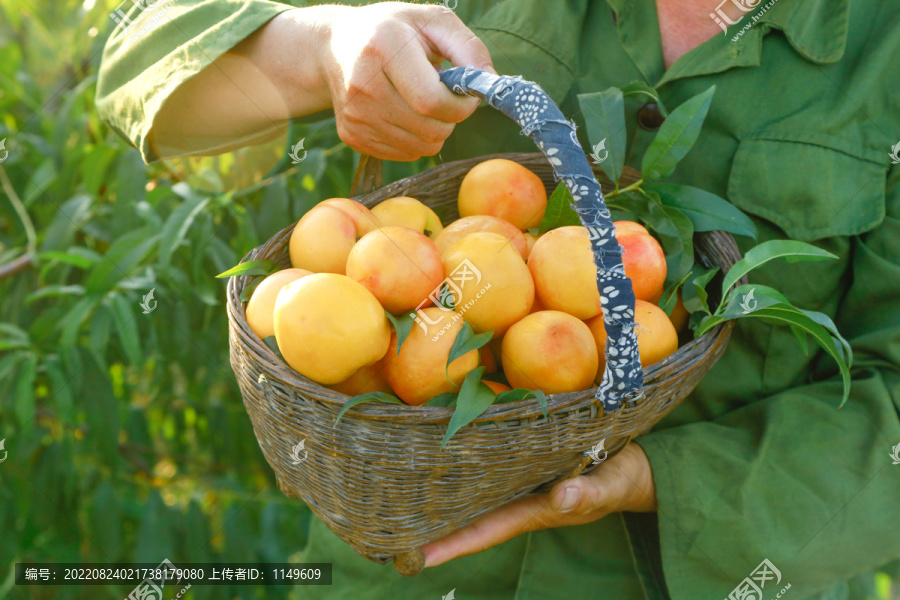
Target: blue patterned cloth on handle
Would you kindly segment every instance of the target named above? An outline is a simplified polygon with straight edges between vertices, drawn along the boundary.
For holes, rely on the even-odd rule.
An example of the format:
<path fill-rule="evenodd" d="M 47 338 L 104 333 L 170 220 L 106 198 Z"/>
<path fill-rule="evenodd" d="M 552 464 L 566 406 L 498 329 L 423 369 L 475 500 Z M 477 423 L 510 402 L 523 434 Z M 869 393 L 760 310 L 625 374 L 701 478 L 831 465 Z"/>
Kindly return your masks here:
<path fill-rule="evenodd" d="M 638 350 L 634 319 L 635 298 L 630 280 L 625 276 L 621 250 L 616 240 L 610 214 L 604 202 L 602 192 L 576 136 L 574 124 L 566 119 L 557 106 L 537 84 L 518 77 L 500 76 L 469 67 L 459 67 L 440 72 L 440 80 L 455 93 L 482 98 L 516 122 L 546 156 L 552 166 L 556 179 L 564 181 L 575 202 L 575 209 L 588 233 L 597 269 L 597 283 L 600 294 L 607 338 L 606 347 L 606 367 L 601 385 L 597 389 L 596 396 L 606 412 L 615 412 L 626 402 L 634 401 L 642 396 L 643 377 Z"/>

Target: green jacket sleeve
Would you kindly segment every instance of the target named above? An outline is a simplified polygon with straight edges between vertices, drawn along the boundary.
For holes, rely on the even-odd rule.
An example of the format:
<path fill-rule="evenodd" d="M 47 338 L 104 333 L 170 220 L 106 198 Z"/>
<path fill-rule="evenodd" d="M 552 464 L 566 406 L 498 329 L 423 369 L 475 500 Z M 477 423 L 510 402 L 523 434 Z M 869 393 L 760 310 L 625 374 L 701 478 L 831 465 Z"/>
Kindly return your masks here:
<path fill-rule="evenodd" d="M 213 62 L 279 13 L 291 9 L 292 5 L 262 0 L 159 0 L 152 7 L 142 11 L 136 3 L 121 14 L 114 13 L 119 22 L 105 46 L 99 73 L 97 104 L 100 115 L 119 133 L 138 148 L 147 163 L 160 160 L 151 143 L 154 120 L 164 103 L 178 86 Z M 222 140 L 222 145 L 232 145 L 240 140 Z M 210 139 L 210 150 L 215 150 L 216 142 Z"/>
<path fill-rule="evenodd" d="M 713 420 L 673 427 L 638 438 L 651 463 L 658 496 L 658 530 L 665 581 L 674 600 L 694 600 L 696 590 L 709 590 L 709 597 L 725 597 L 766 558 L 779 569 L 783 577 L 779 585 L 769 582 L 762 597 L 771 598 L 790 582 L 792 597 L 803 598 L 900 557 L 900 525 L 896 503 L 900 495 L 900 465 L 892 464 L 891 449 L 900 441 L 900 171 L 894 168 L 888 178 L 886 216 L 880 227 L 852 239 L 851 284 L 834 320 L 855 351 L 851 399 L 839 410 L 842 386 L 837 377 L 820 376 L 812 382 L 753 402 Z"/>

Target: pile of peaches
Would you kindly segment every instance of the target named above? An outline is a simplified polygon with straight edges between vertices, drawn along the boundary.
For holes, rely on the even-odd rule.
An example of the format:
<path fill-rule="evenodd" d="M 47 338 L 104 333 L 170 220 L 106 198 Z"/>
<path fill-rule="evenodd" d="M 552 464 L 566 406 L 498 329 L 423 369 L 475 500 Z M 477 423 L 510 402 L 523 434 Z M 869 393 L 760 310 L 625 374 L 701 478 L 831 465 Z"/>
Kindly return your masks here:
<path fill-rule="evenodd" d="M 248 325 L 261 339 L 273 335 L 286 364 L 313 381 L 350 396 L 378 391 L 393 394 L 409 405 L 422 405 L 434 396 L 457 391 L 468 373 L 482 365 L 485 369 L 484 382 L 496 393 L 516 387 L 556 394 L 587 389 L 603 378 L 605 335 L 594 262 L 586 228 L 567 225 L 538 234 L 547 205 L 547 193 L 542 180 L 524 166 L 506 159 L 492 159 L 474 166 L 462 181 L 458 196 L 459 219 L 444 225 L 431 209 L 413 197 L 391 197 L 370 209 L 349 198 L 333 198 L 320 202 L 298 221 L 288 243 L 292 267 L 270 274 L 255 289 L 245 309 Z M 642 365 L 659 362 L 678 348 L 678 331 L 687 316 L 680 304 L 671 318 L 657 306 L 666 276 L 666 260 L 659 242 L 639 223 L 618 220 L 615 224 L 626 270 L 637 298 L 635 318 Z M 490 342 L 448 361 L 460 332 L 468 336 L 492 331 Z"/>

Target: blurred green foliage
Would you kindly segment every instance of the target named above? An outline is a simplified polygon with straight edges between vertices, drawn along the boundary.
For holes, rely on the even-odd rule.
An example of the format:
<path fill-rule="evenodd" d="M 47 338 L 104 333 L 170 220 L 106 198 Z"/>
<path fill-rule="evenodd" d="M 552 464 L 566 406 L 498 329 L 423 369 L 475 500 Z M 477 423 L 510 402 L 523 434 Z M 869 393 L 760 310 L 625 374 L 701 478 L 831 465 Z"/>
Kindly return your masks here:
<path fill-rule="evenodd" d="M 356 158 L 336 137 L 333 120 L 296 128 L 295 141 L 304 137 L 308 158 L 252 193 L 208 193 L 185 182 L 160 165 L 145 166 L 137 151 L 99 120 L 94 104 L 101 49 L 114 24 L 108 15 L 118 1 L 0 0 L 0 134 L 9 153 L 0 167 L 0 269 L 31 251 L 33 264 L 0 280 L 0 437 L 9 453 L 0 468 L 0 597 L 123 599 L 129 586 L 16 588 L 13 584 L 14 562 L 115 562 L 287 561 L 303 547 L 310 513 L 300 502 L 282 496 L 260 451 L 229 364 L 224 281 L 213 278 L 323 198 L 348 195 Z M 289 588 L 193 586 L 186 598 L 283 598 Z M 392 165 L 385 179 L 399 179 L 428 165 Z M 145 315 L 140 304 L 152 288 L 156 308 Z"/>

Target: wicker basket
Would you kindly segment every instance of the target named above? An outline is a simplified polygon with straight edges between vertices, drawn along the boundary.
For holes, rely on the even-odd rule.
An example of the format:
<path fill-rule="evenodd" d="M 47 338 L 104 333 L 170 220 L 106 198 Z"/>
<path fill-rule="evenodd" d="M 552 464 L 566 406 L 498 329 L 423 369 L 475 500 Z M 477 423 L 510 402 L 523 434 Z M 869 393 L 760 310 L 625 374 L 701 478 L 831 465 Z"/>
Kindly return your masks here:
<path fill-rule="evenodd" d="M 393 559 L 398 571 L 409 576 L 422 569 L 421 546 L 473 521 L 476 517 L 524 495 L 547 490 L 555 481 L 581 473 L 592 461 L 584 454 L 602 439 L 611 457 L 636 436 L 646 432 L 685 398 L 724 352 L 732 327 L 730 321 L 691 341 L 663 361 L 644 369 L 644 399 L 605 415 L 592 390 L 549 396 L 547 418 L 534 399 L 492 406 L 472 424 L 461 429 L 441 451 L 440 444 L 453 410 L 449 408 L 362 404 L 347 412 L 336 428 L 333 423 L 347 397 L 319 385 L 293 371 L 249 329 L 240 295 L 250 277 L 233 277 L 227 286 L 231 363 L 258 441 L 283 493 L 303 500 L 328 527 L 364 557 L 382 564 Z M 540 176 L 550 192 L 555 184 L 551 168 L 542 153 L 496 155 L 447 163 L 357 198 L 369 207 L 393 196 L 411 195 L 433 208 L 446 223 L 456 217 L 457 192 L 462 178 L 472 166 L 488 158 L 501 157 L 520 162 Z M 741 257 L 732 237 L 721 232 L 696 234 L 696 257 L 708 267 L 718 266 L 725 270 Z M 244 260 L 271 259 L 285 267 L 291 266 L 285 249 L 294 226 L 290 226 L 245 256 Z M 298 465 L 292 458 L 292 447 L 305 440 L 306 458 Z M 626 169 L 623 183 L 636 181 L 636 172 Z"/>

